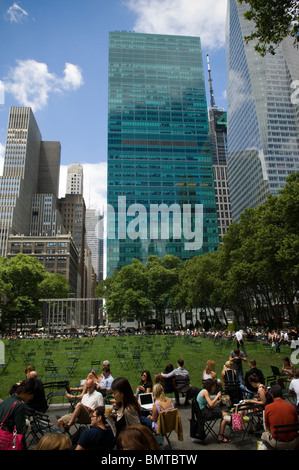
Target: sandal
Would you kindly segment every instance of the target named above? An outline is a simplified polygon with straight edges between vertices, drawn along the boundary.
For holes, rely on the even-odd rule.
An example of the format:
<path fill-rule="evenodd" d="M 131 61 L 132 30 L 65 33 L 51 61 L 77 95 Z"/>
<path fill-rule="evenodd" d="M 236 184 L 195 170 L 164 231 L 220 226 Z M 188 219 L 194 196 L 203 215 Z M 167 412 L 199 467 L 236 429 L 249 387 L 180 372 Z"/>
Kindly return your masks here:
<path fill-rule="evenodd" d="M 227 443 L 231 442 L 230 439 L 229 439 L 222 434 L 219 434 L 218 437 L 218 442 L 221 443 Z"/>

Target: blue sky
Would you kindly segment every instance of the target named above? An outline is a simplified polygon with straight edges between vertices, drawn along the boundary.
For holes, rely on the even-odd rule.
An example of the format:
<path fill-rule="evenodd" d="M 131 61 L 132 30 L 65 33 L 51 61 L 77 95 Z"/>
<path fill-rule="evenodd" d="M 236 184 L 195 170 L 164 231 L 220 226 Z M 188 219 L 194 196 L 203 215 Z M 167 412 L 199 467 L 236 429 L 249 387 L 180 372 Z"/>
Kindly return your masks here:
<path fill-rule="evenodd" d="M 0 175 L 2 170 L 8 118 L 10 106 L 32 106 L 43 140 L 59 140 L 62 146 L 60 196 L 64 195 L 67 164 L 80 161 L 84 168 L 84 195 L 87 206 L 101 208 L 105 205 L 106 191 L 107 127 L 108 49 L 108 31 L 120 30 L 164 34 L 181 34 L 201 37 L 207 88 L 208 93 L 208 80 L 206 54 L 210 56 L 215 99 L 218 106 L 226 108 L 225 33 L 226 0 L 120 0 L 22 0 L 18 1 L 0 0 L 0 37 L 1 51 L 0 74 Z"/>

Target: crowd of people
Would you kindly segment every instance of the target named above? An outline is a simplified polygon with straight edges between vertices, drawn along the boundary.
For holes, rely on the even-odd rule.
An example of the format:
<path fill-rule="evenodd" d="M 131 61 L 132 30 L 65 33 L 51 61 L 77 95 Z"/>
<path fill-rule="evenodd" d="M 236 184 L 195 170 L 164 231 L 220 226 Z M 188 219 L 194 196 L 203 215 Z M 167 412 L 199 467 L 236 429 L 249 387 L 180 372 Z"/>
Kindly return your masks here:
<path fill-rule="evenodd" d="M 167 364 L 163 371 L 152 376 L 149 370 L 142 371 L 139 383 L 132 387 L 127 377 L 113 378 L 109 361 L 103 361 L 101 374 L 91 371 L 78 387 L 67 388 L 66 397 L 73 406 L 72 411 L 58 418 L 57 425 L 62 432 L 44 435 L 35 447 L 36 450 L 62 449 L 87 450 L 93 449 L 154 450 L 161 450 L 157 437 L 159 414 L 181 406 L 180 395 L 184 398 L 183 406 L 190 406 L 190 399 L 196 401 L 204 419 L 220 419 L 218 441 L 223 444 L 230 442 L 230 436 L 225 435 L 226 427 L 230 422 L 232 407 L 245 399 L 254 406 L 260 405 L 264 411 L 265 421 L 265 430 L 262 435 L 262 439 L 269 446 L 285 449 L 295 448 L 298 444 L 298 434 L 293 431 L 286 435 L 274 435 L 274 425 L 298 423 L 299 405 L 299 368 L 295 368 L 288 357 L 283 357 L 280 376 L 271 387 L 266 386 L 263 371 L 258 367 L 254 358 L 247 358 L 243 332 L 235 335 L 236 347 L 230 351 L 221 372 L 221 376 L 217 377 L 215 360 L 207 360 L 202 373 L 202 384 L 198 387 L 191 386 L 189 373 L 184 366 L 183 358 L 178 360 L 175 368 L 173 364 Z M 44 412 L 48 409 L 42 382 L 33 367 L 29 366 L 25 370 L 26 379 L 12 386 L 8 397 L 0 405 L 0 423 L 7 417 L 2 428 L 12 433 L 15 427 L 18 434 L 22 436 L 22 448 L 26 450 L 26 436 L 29 430 L 30 418 L 37 411 Z M 139 401 L 141 394 L 153 393 L 154 403 L 150 413 L 143 411 Z M 283 390 L 287 384 L 295 397 L 295 404 L 287 403 L 283 398 Z M 244 364 L 248 364 L 249 368 L 244 374 Z M 273 336 L 270 341 L 278 339 Z M 76 431 L 72 433 L 74 424 Z"/>

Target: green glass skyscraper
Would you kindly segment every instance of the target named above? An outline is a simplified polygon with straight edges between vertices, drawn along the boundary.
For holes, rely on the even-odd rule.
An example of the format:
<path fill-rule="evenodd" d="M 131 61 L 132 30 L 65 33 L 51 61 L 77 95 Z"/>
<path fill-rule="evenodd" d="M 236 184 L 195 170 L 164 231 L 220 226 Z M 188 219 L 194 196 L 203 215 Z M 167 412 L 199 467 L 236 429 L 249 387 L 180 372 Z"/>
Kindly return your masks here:
<path fill-rule="evenodd" d="M 108 118 L 108 190 L 107 277 L 111 276 L 115 270 L 130 263 L 133 257 L 145 262 L 151 254 L 162 256 L 172 254 L 186 260 L 196 255 L 216 250 L 219 244 L 206 97 L 200 38 L 120 32 L 112 32 L 109 38 L 109 95 Z"/>

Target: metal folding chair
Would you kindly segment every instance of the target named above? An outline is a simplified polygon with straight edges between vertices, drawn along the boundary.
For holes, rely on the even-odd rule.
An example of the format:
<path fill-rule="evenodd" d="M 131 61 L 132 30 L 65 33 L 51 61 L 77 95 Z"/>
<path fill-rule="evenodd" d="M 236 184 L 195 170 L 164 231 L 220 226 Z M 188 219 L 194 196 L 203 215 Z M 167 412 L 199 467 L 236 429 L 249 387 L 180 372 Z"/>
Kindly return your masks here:
<path fill-rule="evenodd" d="M 196 420 L 198 424 L 199 427 L 201 427 L 201 433 L 202 439 L 200 436 L 199 438 L 202 442 L 207 438 L 210 433 L 218 442 L 218 434 L 214 431 L 214 427 L 216 424 L 218 420 L 218 418 L 213 418 L 208 420 L 204 417 L 196 399 L 197 398 L 193 398 L 191 406 L 192 410 L 192 418 Z"/>
<path fill-rule="evenodd" d="M 35 440 L 36 444 L 44 434 L 53 433 L 59 433 L 63 432 L 61 429 L 51 423 L 48 415 L 37 411 L 32 415 L 30 417 L 30 431 L 26 437 L 26 442 L 28 450 Z"/>
<path fill-rule="evenodd" d="M 296 423 L 292 423 L 279 425 L 274 425 L 274 436 L 273 436 L 276 441 L 276 446 L 277 444 L 277 440 L 284 440 L 284 436 L 286 436 L 286 434 L 292 433 L 296 433 L 297 435 L 297 441 L 299 445 L 299 422 Z"/>

